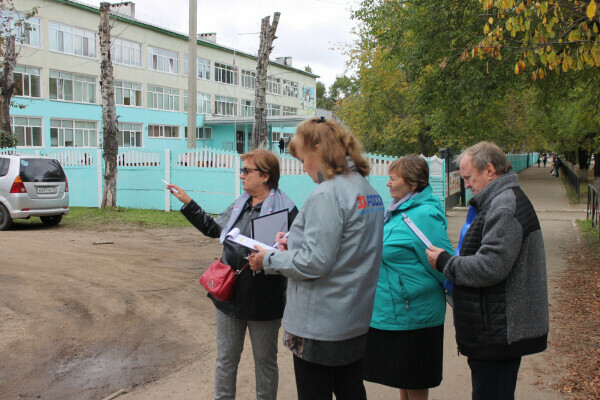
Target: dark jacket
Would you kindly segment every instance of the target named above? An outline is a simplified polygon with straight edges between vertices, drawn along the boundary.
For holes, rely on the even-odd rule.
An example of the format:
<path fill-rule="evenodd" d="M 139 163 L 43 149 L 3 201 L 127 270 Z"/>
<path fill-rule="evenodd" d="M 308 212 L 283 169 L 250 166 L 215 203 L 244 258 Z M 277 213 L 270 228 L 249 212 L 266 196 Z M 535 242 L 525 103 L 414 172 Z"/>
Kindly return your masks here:
<path fill-rule="evenodd" d="M 442 269 L 446 277 L 454 282 L 454 320 L 459 351 L 468 357 L 485 360 L 513 358 L 542 351 L 546 348 L 549 323 L 545 254 L 541 229 L 534 208 L 519 186 L 517 175 L 512 173 L 501 176 L 493 181 L 482 191 L 472 198 L 470 204 L 479 211 L 465 235 L 459 256 L 452 256 L 443 252 L 438 259 L 437 268 Z"/>
<path fill-rule="evenodd" d="M 238 277 L 235 286 L 234 292 L 231 299 L 225 302 L 218 301 L 209 295 L 216 307 L 221 311 L 237 318 L 245 320 L 264 321 L 282 318 L 285 305 L 285 293 L 287 282 L 285 277 L 278 275 L 266 275 L 262 273 L 255 274 L 247 267 Z M 181 212 L 192 224 L 206 236 L 214 238 L 219 238 L 223 226 L 225 226 L 232 212 L 233 203 L 215 219 L 204 211 L 193 199 L 189 204 L 182 207 Z M 247 262 L 246 258 L 251 251 L 243 246 L 236 246 L 224 241 L 223 246 L 222 261 L 236 270 L 241 269 Z M 251 197 L 244 205 L 243 210 L 233 227 L 237 227 L 243 235 L 251 237 L 251 219 L 258 217 L 263 203 L 251 207 Z M 295 207 L 289 215 L 288 224 L 290 227 L 298 211 Z"/>

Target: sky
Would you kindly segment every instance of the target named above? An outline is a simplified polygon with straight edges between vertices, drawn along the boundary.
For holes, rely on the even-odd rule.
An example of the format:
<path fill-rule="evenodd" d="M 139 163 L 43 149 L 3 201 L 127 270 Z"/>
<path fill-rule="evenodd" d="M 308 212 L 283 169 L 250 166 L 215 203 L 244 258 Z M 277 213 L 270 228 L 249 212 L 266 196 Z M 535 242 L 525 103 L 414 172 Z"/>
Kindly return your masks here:
<path fill-rule="evenodd" d="M 347 58 L 343 53 L 343 48 L 353 42 L 354 36 L 351 32 L 356 23 L 350 19 L 351 11 L 359 7 L 359 0 L 197 0 L 199 33 L 216 33 L 218 44 L 253 54 L 257 53 L 260 39 L 259 35 L 262 17 L 271 16 L 271 23 L 275 12 L 281 13 L 271 56 L 271 61 L 277 57 L 292 57 L 292 66 L 303 70 L 306 65 L 310 65 L 314 74 L 319 75 L 318 80 L 324 83 L 327 88 L 334 82 L 336 76 L 345 74 Z M 171 30 L 187 34 L 189 22 L 188 13 L 189 8 L 188 0 L 134 0 L 136 16 L 140 20 L 157 24 Z M 100 0 L 78 0 L 98 7 Z M 110 0 L 112 4 L 117 0 Z"/>

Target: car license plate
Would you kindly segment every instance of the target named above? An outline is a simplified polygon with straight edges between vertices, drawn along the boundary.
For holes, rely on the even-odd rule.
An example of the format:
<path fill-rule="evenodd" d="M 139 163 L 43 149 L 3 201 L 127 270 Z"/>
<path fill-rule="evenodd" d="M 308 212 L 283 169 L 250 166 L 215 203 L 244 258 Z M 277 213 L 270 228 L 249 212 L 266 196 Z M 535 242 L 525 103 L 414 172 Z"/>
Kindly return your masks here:
<path fill-rule="evenodd" d="M 56 194 L 58 189 L 56 186 L 48 186 L 46 187 L 37 187 L 37 193 L 40 194 Z"/>

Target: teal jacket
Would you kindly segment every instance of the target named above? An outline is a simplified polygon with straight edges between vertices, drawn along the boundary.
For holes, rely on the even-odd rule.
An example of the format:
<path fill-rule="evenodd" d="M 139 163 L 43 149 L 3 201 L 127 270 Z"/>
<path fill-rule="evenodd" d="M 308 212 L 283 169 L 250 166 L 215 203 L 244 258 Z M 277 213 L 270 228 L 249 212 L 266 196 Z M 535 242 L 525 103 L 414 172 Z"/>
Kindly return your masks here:
<path fill-rule="evenodd" d="M 433 195 L 431 186 L 427 186 L 422 192 L 410 199 L 393 212 L 391 218 L 384 226 L 382 261 L 375 298 L 374 309 L 370 326 L 382 330 L 413 330 L 437 326 L 444 323 L 446 309 L 444 292 L 442 286 L 445 279 L 443 275 L 430 267 L 425 252 L 425 246 L 408 227 L 402 219 L 402 213 L 406 214 L 434 245 L 453 253 L 453 249 L 446 232 L 447 222 L 439 199 Z"/>

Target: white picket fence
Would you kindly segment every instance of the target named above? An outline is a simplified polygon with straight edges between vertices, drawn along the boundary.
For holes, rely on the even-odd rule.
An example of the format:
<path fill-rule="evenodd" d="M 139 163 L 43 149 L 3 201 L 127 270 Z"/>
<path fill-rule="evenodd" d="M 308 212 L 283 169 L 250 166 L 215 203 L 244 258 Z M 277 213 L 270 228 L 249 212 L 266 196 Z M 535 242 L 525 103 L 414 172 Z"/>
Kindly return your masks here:
<path fill-rule="evenodd" d="M 210 148 L 204 148 L 196 150 L 173 150 L 174 164 L 180 167 L 233 169 L 239 155 L 234 152 Z M 33 154 L 50 156 L 58 159 L 63 166 L 94 166 L 97 150 L 77 149 L 36 150 L 20 149 L 1 149 L 0 154 Z M 156 150 L 132 149 L 119 149 L 117 161 L 119 167 L 159 167 L 161 163 L 161 152 Z M 396 158 L 387 156 L 374 154 L 365 154 L 370 166 L 370 176 L 387 176 L 390 163 Z M 280 163 L 281 175 L 304 175 L 302 163 L 298 160 L 288 155 L 278 155 Z"/>
<path fill-rule="evenodd" d="M 160 153 L 156 151 L 138 150 L 120 150 L 117 159 L 117 165 L 120 167 L 156 167 L 160 166 Z"/>
<path fill-rule="evenodd" d="M 208 148 L 204 148 L 199 150 L 188 150 L 177 153 L 177 166 L 203 168 L 218 168 L 233 169 L 236 157 L 238 157 L 237 153 Z"/>

